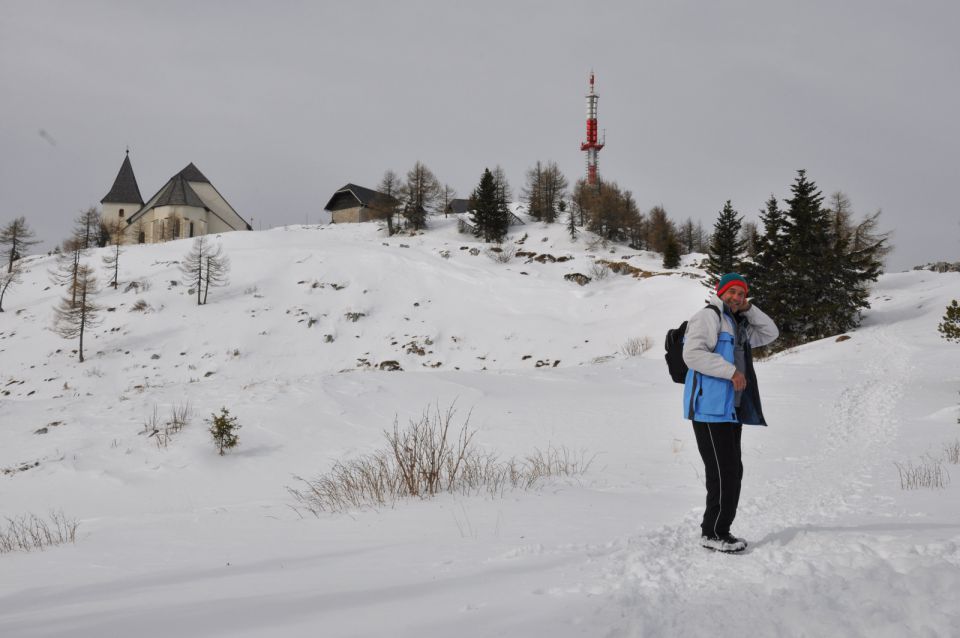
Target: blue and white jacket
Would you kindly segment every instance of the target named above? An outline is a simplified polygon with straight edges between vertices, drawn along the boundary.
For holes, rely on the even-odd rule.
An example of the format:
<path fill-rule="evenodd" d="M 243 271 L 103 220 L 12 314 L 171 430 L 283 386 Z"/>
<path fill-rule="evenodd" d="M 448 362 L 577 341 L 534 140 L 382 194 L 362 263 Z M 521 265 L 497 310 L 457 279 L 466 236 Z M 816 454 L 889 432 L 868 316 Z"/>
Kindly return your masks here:
<path fill-rule="evenodd" d="M 762 411 L 757 381 L 752 362 L 751 348 L 771 344 L 779 335 L 779 330 L 770 317 L 752 304 L 749 310 L 734 317 L 718 296 L 713 294 L 709 302 L 721 311 L 720 315 L 708 308 L 702 308 L 689 320 L 684 339 L 683 358 L 689 369 L 684 386 L 684 418 L 704 422 L 729 422 L 759 425 L 766 425 Z M 735 393 L 731 379 L 736 369 L 734 361 L 738 330 L 744 346 L 747 386 L 741 397 L 739 409 L 735 405 Z"/>

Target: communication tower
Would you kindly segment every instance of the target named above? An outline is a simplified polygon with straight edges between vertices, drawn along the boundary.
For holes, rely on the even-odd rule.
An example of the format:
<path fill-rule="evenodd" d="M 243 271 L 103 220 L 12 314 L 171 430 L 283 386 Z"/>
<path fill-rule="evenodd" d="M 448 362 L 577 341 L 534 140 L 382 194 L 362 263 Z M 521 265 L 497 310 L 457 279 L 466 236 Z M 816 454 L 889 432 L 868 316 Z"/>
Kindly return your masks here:
<path fill-rule="evenodd" d="M 605 146 L 605 134 L 603 141 L 598 141 L 597 107 L 598 97 L 594 89 L 594 74 L 591 70 L 589 81 L 589 92 L 586 96 L 587 102 L 586 137 L 586 141 L 581 144 L 581 150 L 586 152 L 587 183 L 591 185 L 599 185 L 598 157 L 599 151 Z"/>

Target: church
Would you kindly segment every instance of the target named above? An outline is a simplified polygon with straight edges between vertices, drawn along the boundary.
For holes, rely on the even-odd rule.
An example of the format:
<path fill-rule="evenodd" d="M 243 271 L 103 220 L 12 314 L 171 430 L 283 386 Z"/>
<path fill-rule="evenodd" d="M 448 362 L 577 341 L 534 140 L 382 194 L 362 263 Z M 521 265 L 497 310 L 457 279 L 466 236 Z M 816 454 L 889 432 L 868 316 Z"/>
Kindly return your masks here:
<path fill-rule="evenodd" d="M 192 162 L 172 177 L 145 203 L 142 198 L 127 151 L 126 155 L 111 189 L 101 201 L 102 208 L 101 217 L 108 228 L 117 229 L 124 234 L 124 243 L 152 243 L 239 230 L 252 230 L 251 226 L 239 215 Z"/>

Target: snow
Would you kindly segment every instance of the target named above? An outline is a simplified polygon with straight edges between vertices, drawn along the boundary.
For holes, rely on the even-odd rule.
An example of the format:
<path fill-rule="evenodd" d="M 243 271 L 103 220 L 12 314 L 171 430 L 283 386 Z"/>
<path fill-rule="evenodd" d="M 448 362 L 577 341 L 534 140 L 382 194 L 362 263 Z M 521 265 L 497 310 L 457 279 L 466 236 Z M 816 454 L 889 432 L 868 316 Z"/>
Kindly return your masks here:
<path fill-rule="evenodd" d="M 824 339 L 757 364 L 769 427 L 744 432 L 744 488 L 734 532 L 752 544 L 742 556 L 707 553 L 697 545 L 703 502 L 702 467 L 689 425 L 681 419 L 681 387 L 670 382 L 661 353 L 662 334 L 698 309 L 706 293 L 692 258 L 678 271 L 663 272 L 658 256 L 566 237 L 563 227 L 531 223 L 512 230 L 508 246 L 570 261 L 496 263 L 474 239 L 457 234 L 454 220 L 435 219 L 423 235 L 387 237 L 375 224 L 306 226 L 218 237 L 233 263 L 230 286 L 211 290 L 208 305 L 199 307 L 180 280 L 176 262 L 191 248 L 189 240 L 126 248 L 121 258 L 121 288 L 100 293 L 103 322 L 85 343 L 86 363 L 77 363 L 75 344 L 51 332 L 52 308 L 63 292 L 48 283 L 49 257 L 29 257 L 23 284 L 7 292 L 0 332 L 0 470 L 40 464 L 0 476 L 0 517 L 60 511 L 80 522 L 76 542 L 37 552 L 0 554 L 0 636 L 420 636 L 855 636 L 960 636 L 960 485 L 902 491 L 896 463 L 919 462 L 959 438 L 960 347 L 940 340 L 935 327 L 960 288 L 960 273 L 911 272 L 882 276 L 862 326 L 844 342 Z M 295 476 L 316 477 L 334 464 L 384 447 L 383 430 L 419 417 L 428 406 L 451 407 L 476 430 L 478 444 L 505 457 L 561 445 L 594 459 L 585 474 L 498 496 L 457 494 L 317 517 L 294 508 Z M 240 419 L 240 447 L 218 457 L 203 421 L 224 405 Z M 155 407 L 161 420 L 189 401 L 194 417 L 163 449 L 142 432 Z M 569 273 L 590 274 L 595 259 L 622 261 L 658 276 L 611 275 L 582 287 L 562 278 Z M 627 340 L 648 337 L 652 347 L 638 358 L 620 352 Z M 132 279 L 149 283 L 149 290 L 123 292 Z M 404 371 L 380 371 L 382 361 L 397 361 Z M 140 298 L 150 305 L 147 313 L 130 310 Z"/>

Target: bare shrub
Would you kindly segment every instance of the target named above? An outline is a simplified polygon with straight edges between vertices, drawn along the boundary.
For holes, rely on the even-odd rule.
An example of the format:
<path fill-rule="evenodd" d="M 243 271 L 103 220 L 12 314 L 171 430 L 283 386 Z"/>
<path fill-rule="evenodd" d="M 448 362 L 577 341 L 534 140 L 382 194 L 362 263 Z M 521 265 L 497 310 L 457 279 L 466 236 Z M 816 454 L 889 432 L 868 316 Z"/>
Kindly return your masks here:
<path fill-rule="evenodd" d="M 943 466 L 942 460 L 928 455 L 922 458 L 916 466 L 911 460 L 903 464 L 895 463 L 900 475 L 901 489 L 908 490 L 923 488 L 936 489 L 943 489 L 950 481 L 950 475 Z"/>
<path fill-rule="evenodd" d="M 142 279 L 132 281 L 125 287 L 124 292 L 134 291 L 137 292 L 144 292 L 150 290 L 151 286 L 149 280 Z"/>
<path fill-rule="evenodd" d="M 459 429 L 453 427 L 456 414 L 453 404 L 443 412 L 438 406 L 426 409 L 419 420 L 410 420 L 407 428 L 401 429 L 396 418 L 392 430 L 384 432 L 387 448 L 356 459 L 336 462 L 327 473 L 313 479 L 294 477 L 300 484 L 299 488 L 287 487 L 301 508 L 317 516 L 322 512 L 342 512 L 353 508 L 376 507 L 393 504 L 397 499 L 413 497 L 427 498 L 443 492 L 469 494 L 486 491 L 492 495 L 501 495 L 508 489 L 531 489 L 548 477 L 572 477 L 586 472 L 590 464 L 583 452 L 575 453 L 564 447 L 548 446 L 545 451 L 537 450 L 524 458 L 501 461 L 495 453 L 478 450 L 474 444 L 475 431 L 469 428 L 469 413 Z"/>
<path fill-rule="evenodd" d="M 47 521 L 33 514 L 28 514 L 6 519 L 7 523 L 5 529 L 0 529 L 0 554 L 18 551 L 44 550 L 45 548 L 70 542 L 75 542 L 76 532 L 79 526 L 79 521 L 69 519 L 60 511 L 51 511 Z"/>
<path fill-rule="evenodd" d="M 131 307 L 131 311 L 141 312 L 145 312 L 149 309 L 149 305 L 144 299 L 138 299 Z"/>
<path fill-rule="evenodd" d="M 643 337 L 635 337 L 627 340 L 621 347 L 621 352 L 628 357 L 633 357 L 641 355 L 652 346 L 652 339 L 648 336 Z"/>
<path fill-rule="evenodd" d="M 609 244 L 608 240 L 602 237 L 595 236 L 587 240 L 586 250 L 589 252 L 595 252 L 599 250 L 602 250 L 607 248 Z"/>
<path fill-rule="evenodd" d="M 502 264 L 511 262 L 516 256 L 517 250 L 514 246 L 503 247 L 498 245 L 490 248 L 485 251 L 487 256 L 496 262 Z"/>
<path fill-rule="evenodd" d="M 434 412 L 426 410 L 419 421 L 415 422 L 411 420 L 407 429 L 401 431 L 395 418 L 392 432 L 386 432 L 386 437 L 403 485 L 403 496 L 435 495 L 439 490 L 451 491 L 455 485 L 460 466 L 468 455 L 474 432 L 469 430 L 469 413 L 456 439 L 451 437 L 450 426 L 456 411 L 452 404 L 443 414 L 437 405 Z"/>
<path fill-rule="evenodd" d="M 590 269 L 589 276 L 594 280 L 604 280 L 610 275 L 611 271 L 609 267 L 604 263 L 594 262 Z"/>

